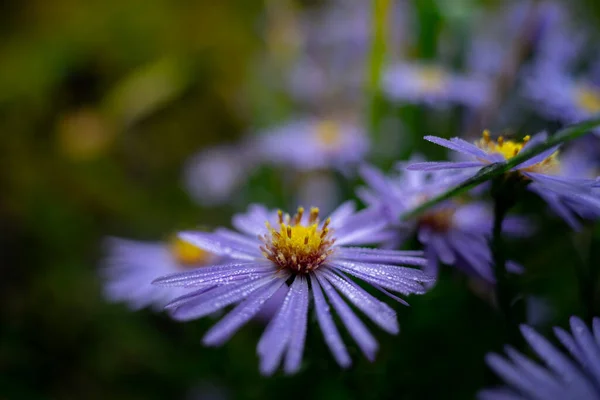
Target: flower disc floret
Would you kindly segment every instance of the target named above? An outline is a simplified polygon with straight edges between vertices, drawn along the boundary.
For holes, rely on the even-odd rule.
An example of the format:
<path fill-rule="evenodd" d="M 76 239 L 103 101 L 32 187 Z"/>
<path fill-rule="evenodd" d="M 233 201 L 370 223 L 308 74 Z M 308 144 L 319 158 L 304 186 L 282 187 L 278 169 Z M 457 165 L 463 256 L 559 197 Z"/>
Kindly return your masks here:
<path fill-rule="evenodd" d="M 329 227 L 331 220 L 327 219 L 320 228 L 319 213 L 319 208 L 312 208 L 306 226 L 302 221 L 304 210 L 301 206 L 293 217 L 278 210 L 278 227 L 274 228 L 267 221 L 268 234 L 261 236 L 261 240 L 264 244 L 261 248 L 263 255 L 282 269 L 290 270 L 298 274 L 306 274 L 318 268 L 332 252 L 331 247 L 335 241 L 332 237 L 332 232 Z"/>

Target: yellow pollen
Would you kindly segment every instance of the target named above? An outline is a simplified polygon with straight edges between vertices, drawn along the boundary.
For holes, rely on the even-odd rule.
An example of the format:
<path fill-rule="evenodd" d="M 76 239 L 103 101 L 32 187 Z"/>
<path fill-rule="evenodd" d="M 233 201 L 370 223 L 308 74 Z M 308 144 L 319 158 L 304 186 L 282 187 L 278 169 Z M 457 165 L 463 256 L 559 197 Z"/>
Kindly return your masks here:
<path fill-rule="evenodd" d="M 422 66 L 418 72 L 419 76 L 419 82 L 421 89 L 425 92 L 436 92 L 441 90 L 444 88 L 446 81 L 446 74 L 444 70 L 438 67 L 434 66 Z"/>
<path fill-rule="evenodd" d="M 489 130 L 485 130 L 482 135 L 481 139 L 475 142 L 478 147 L 490 154 L 500 154 L 506 160 L 516 156 L 531 139 L 529 135 L 525 136 L 521 141 L 505 140 L 503 136 L 499 136 L 496 141 L 492 141 Z M 526 170 L 532 172 L 539 172 L 551 174 L 558 172 L 560 168 L 558 157 L 558 151 L 557 151 L 542 161 L 525 169 Z"/>
<path fill-rule="evenodd" d="M 279 225 L 276 229 L 267 222 L 269 234 L 259 237 L 264 244 L 261 248 L 264 256 L 276 264 L 282 269 L 289 269 L 297 273 L 308 273 L 318 268 L 332 251 L 331 247 L 334 242 L 329 228 L 330 218 L 321 224 L 319 220 L 319 208 L 311 208 L 307 223 L 302 222 L 304 210 L 301 206 L 293 217 L 279 213 Z"/>
<path fill-rule="evenodd" d="M 482 139 L 481 139 L 475 143 L 477 146 L 488 153 L 494 153 L 502 155 L 507 160 L 513 157 L 519 153 L 530 138 L 529 136 L 525 136 L 521 142 L 510 140 L 505 140 L 504 136 L 499 136 L 495 142 L 491 139 L 489 130 L 485 130 L 482 135 Z"/>
<path fill-rule="evenodd" d="M 317 124 L 315 131 L 316 140 L 323 148 L 330 149 L 335 149 L 339 147 L 342 142 L 342 131 L 340 127 L 339 123 L 331 120 L 324 120 Z"/>
<path fill-rule="evenodd" d="M 600 113 L 600 91 L 596 88 L 584 85 L 579 85 L 575 90 L 576 101 L 581 108 L 589 113 L 593 114 Z"/>
<path fill-rule="evenodd" d="M 183 266 L 195 266 L 207 263 L 213 255 L 201 249 L 196 246 L 177 237 L 173 237 L 169 242 L 169 247 L 172 255 L 179 264 Z"/>

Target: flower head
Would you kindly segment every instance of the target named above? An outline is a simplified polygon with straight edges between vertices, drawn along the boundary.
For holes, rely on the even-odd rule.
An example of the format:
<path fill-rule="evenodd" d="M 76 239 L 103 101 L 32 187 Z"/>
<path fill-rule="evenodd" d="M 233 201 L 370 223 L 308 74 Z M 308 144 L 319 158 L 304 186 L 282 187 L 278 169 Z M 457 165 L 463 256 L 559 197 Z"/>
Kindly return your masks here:
<path fill-rule="evenodd" d="M 184 184 L 191 197 L 198 203 L 205 206 L 211 206 L 231 200 L 235 191 L 241 186 L 254 167 L 254 161 L 251 153 L 245 144 L 235 146 L 231 145 L 218 146 L 205 149 L 193 156 L 188 162 L 184 170 Z"/>
<path fill-rule="evenodd" d="M 127 302 L 130 308 L 137 310 L 149 306 L 159 310 L 172 300 L 188 292 L 186 288 L 170 287 L 159 287 L 151 284 L 157 276 L 199 268 L 208 263 L 216 262 L 218 257 L 213 254 L 175 237 L 168 242 L 143 242 L 118 238 L 110 238 L 106 240 L 106 247 L 107 255 L 103 263 L 102 274 L 104 282 L 104 291 L 107 298 L 112 302 L 122 301 Z"/>
<path fill-rule="evenodd" d="M 580 79 L 568 76 L 565 72 L 552 70 L 545 70 L 538 68 L 526 77 L 524 95 L 531 100 L 537 111 L 547 117 L 559 120 L 565 123 L 576 123 L 600 114 L 600 86 L 588 79 Z M 593 132 L 598 133 L 598 128 Z"/>
<path fill-rule="evenodd" d="M 512 168 L 511 173 L 515 173 L 528 184 L 527 188 L 542 197 L 550 206 L 559 215 L 576 230 L 580 226 L 576 216 L 587 218 L 600 218 L 600 192 L 598 188 L 598 180 L 583 176 L 572 176 L 573 172 L 583 170 L 579 162 L 577 168 L 572 168 L 573 156 L 562 160 L 558 150 L 560 146 L 555 146 Z M 516 140 L 507 140 L 500 136 L 495 141 L 491 139 L 489 132 L 485 131 L 481 139 L 472 144 L 459 138 L 445 139 L 433 136 L 425 136 L 427 140 L 471 157 L 473 161 L 429 162 L 416 163 L 411 165 L 407 169 L 429 171 L 451 169 L 465 169 L 481 167 L 498 162 L 505 162 L 518 154 L 525 148 L 541 143 L 547 138 L 546 132 L 540 133 L 531 138 L 527 136 L 520 141 Z"/>
<path fill-rule="evenodd" d="M 342 119 L 323 119 L 306 117 L 289 123 L 273 130 L 264 133 L 256 139 L 256 151 L 266 163 L 281 164 L 301 170 L 309 170 L 333 168 L 343 169 L 362 160 L 369 149 L 369 142 L 366 134 L 360 126 Z"/>
<path fill-rule="evenodd" d="M 399 174 L 389 178 L 374 168 L 363 166 L 361 173 L 369 187 L 360 190 L 359 195 L 369 206 L 381 208 L 388 219 L 388 223 L 396 229 L 396 245 L 415 234 L 424 247 L 428 263 L 426 272 L 430 275 L 437 275 L 440 261 L 446 264 L 454 266 L 468 274 L 481 278 L 488 282 L 495 282 L 491 252 L 488 243 L 492 228 L 492 213 L 487 205 L 478 201 L 467 202 L 457 199 L 444 202 L 413 219 L 401 222 L 402 214 L 408 212 L 464 178 L 457 176 L 451 176 L 444 172 L 407 171 L 401 163 Z M 520 218 L 508 217 L 503 226 L 505 230 L 513 234 L 526 234 L 530 230 Z M 509 261 L 508 268 L 514 272 L 521 270 L 515 263 Z"/>
<path fill-rule="evenodd" d="M 482 77 L 457 75 L 439 66 L 419 64 L 399 64 L 390 68 L 385 74 L 383 85 L 385 91 L 391 98 L 395 100 L 439 106 L 446 106 L 452 104 L 460 104 L 472 107 L 478 107 L 486 104 L 489 100 L 491 92 L 491 86 L 487 78 Z"/>
<path fill-rule="evenodd" d="M 600 318 L 593 318 L 593 333 L 578 317 L 570 317 L 571 333 L 559 328 L 554 328 L 555 335 L 567 351 L 562 351 L 554 346 L 531 328 L 525 325 L 521 326 L 521 331 L 525 339 L 546 366 L 538 364 L 510 346 L 505 347 L 508 359 L 496 354 L 491 354 L 486 357 L 486 363 L 507 383 L 506 387 L 481 391 L 478 398 L 482 400 L 504 399 L 508 400 L 515 399 L 533 400 L 538 399 L 566 399 L 591 400 L 600 398 Z"/>
<path fill-rule="evenodd" d="M 283 213 L 273 213 L 261 206 L 252 206 L 248 213 L 234 216 L 233 224 L 241 233 L 221 228 L 212 233 L 185 232 L 180 235 L 183 239 L 203 249 L 230 257 L 231 261 L 157 279 L 157 283 L 193 288 L 193 292 L 174 301 L 168 306 L 173 317 L 180 320 L 196 319 L 236 303 L 236 307 L 205 335 L 203 342 L 210 346 L 223 344 L 243 325 L 261 310 L 264 304 L 282 287 L 287 291 L 283 302 L 258 343 L 261 373 L 272 374 L 283 359 L 285 373 L 295 373 L 300 366 L 306 333 L 309 304 L 312 298 L 317 319 L 325 340 L 337 362 L 346 368 L 352 362 L 332 317 L 329 303 L 366 356 L 372 361 L 378 348 L 376 340 L 343 298 L 341 294 L 376 324 L 389 333 L 396 334 L 399 330 L 395 312 L 387 305 L 374 297 L 355 283 L 353 279 L 359 279 L 401 301 L 388 291 L 404 294 L 425 293 L 424 284 L 432 279 L 417 269 L 399 266 L 403 264 L 422 266 L 426 261 L 420 257 L 420 252 L 407 252 L 347 246 L 377 242 L 386 239 L 385 224 L 376 210 L 364 210 L 356 213 L 352 203 L 345 203 L 323 221 L 317 209 L 306 211 L 301 207 L 293 217 Z"/>

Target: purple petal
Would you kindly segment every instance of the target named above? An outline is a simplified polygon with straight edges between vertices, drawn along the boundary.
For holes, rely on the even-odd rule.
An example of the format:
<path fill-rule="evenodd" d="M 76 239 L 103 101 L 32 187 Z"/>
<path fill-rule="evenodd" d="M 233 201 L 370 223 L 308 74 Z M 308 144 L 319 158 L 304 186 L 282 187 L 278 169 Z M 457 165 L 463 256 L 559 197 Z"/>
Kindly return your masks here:
<path fill-rule="evenodd" d="M 318 322 L 326 342 L 336 361 L 341 367 L 346 368 L 351 365 L 351 360 L 341 337 L 335 325 L 331 315 L 330 308 L 323 296 L 321 288 L 314 274 L 310 274 L 315 308 Z"/>
<path fill-rule="evenodd" d="M 260 370 L 263 375 L 271 375 L 276 369 L 279 364 L 285 350 L 292 335 L 292 323 L 293 313 L 299 300 L 297 285 L 292 284 L 277 314 L 271 321 L 258 342 L 257 349 L 260 359 Z"/>
<path fill-rule="evenodd" d="M 551 398 L 553 394 L 560 392 L 561 388 L 554 376 L 546 369 L 542 367 L 523 355 L 519 352 L 511 347 L 507 347 L 506 352 L 514 364 L 527 379 L 534 385 L 535 390 L 537 387 L 538 395 L 544 398 Z"/>
<path fill-rule="evenodd" d="M 424 266 L 426 262 L 424 258 L 420 257 L 423 252 L 409 252 L 394 250 L 384 250 L 368 248 L 352 247 L 341 247 L 336 250 L 336 257 L 343 259 L 360 261 L 361 262 L 366 262 L 387 263 L 413 265 L 418 266 Z"/>
<path fill-rule="evenodd" d="M 528 185 L 528 189 L 539 195 L 559 217 L 561 217 L 572 229 L 576 231 L 580 231 L 582 227 L 577 217 L 571 209 L 562 203 L 559 197 L 556 193 L 547 191 L 545 190 L 534 182 Z"/>
<path fill-rule="evenodd" d="M 426 291 L 421 282 L 427 282 L 433 280 L 424 274 L 419 270 L 409 268 L 386 265 L 361 263 L 349 262 L 341 260 L 337 260 L 333 263 L 327 264 L 334 268 L 337 268 L 369 283 L 378 285 L 386 289 L 407 295 L 415 293 L 422 294 Z"/>
<path fill-rule="evenodd" d="M 247 322 L 256 315 L 263 305 L 286 281 L 281 279 L 276 279 L 251 294 L 241 303 L 223 318 L 206 333 L 203 339 L 203 344 L 207 346 L 218 346 L 224 343 Z"/>
<path fill-rule="evenodd" d="M 481 162 L 465 162 L 443 161 L 437 162 L 423 162 L 411 164 L 406 167 L 407 171 L 408 170 L 432 171 L 436 170 L 459 169 L 467 168 L 482 167 L 487 165 Z"/>
<path fill-rule="evenodd" d="M 373 234 L 381 233 L 381 231 L 387 224 L 380 211 L 380 210 L 371 208 L 363 210 L 346 219 L 342 226 L 335 228 L 336 244 L 340 246 L 348 244 L 353 244 L 359 241 L 363 243 L 367 238 L 367 242 Z"/>
<path fill-rule="evenodd" d="M 453 138 L 453 140 L 449 140 L 442 138 L 434 136 L 425 136 L 424 139 L 431 142 L 455 151 L 465 154 L 484 159 L 488 157 L 487 153 L 475 145 L 465 141 L 457 138 Z"/>
<path fill-rule="evenodd" d="M 479 400 L 528 400 L 521 395 L 516 393 L 515 392 L 505 388 L 499 389 L 490 389 L 484 390 L 479 392 L 477 398 Z"/>
<path fill-rule="evenodd" d="M 215 283 L 223 283 L 244 276 L 255 277 L 265 273 L 275 273 L 276 269 L 271 262 L 266 262 L 260 263 L 254 262 L 239 262 L 202 267 L 193 270 L 169 275 L 155 279 L 152 283 L 154 284 L 168 286 L 183 286 L 187 287 L 194 286 L 211 285 Z"/>
<path fill-rule="evenodd" d="M 375 323 L 388 333 L 395 334 L 399 333 L 399 327 L 396 312 L 386 304 L 378 300 L 354 283 L 345 279 L 326 270 L 321 273 L 327 280 L 353 304 Z"/>
<path fill-rule="evenodd" d="M 226 307 L 248 297 L 249 294 L 261 288 L 276 279 L 284 279 L 272 275 L 267 277 L 245 281 L 237 285 L 233 285 L 221 286 L 201 294 L 195 299 L 191 300 L 170 312 L 174 319 L 184 321 L 199 318 Z"/>
<path fill-rule="evenodd" d="M 214 254 L 225 256 L 238 259 L 253 260 L 261 256 L 260 250 L 259 249 L 260 243 L 257 239 L 257 244 L 255 248 L 240 244 L 239 242 L 222 238 L 209 233 L 201 232 L 183 232 L 178 235 L 181 239 Z"/>
<path fill-rule="evenodd" d="M 593 398 L 595 391 L 590 385 L 587 380 L 575 366 L 572 362 L 540 335 L 531 328 L 525 325 L 521 325 L 521 331 L 524 337 L 529 344 L 546 364 L 551 369 L 562 377 L 565 382 L 569 382 L 571 386 L 589 394 L 580 398 Z"/>
<path fill-rule="evenodd" d="M 319 271 L 315 271 L 315 275 L 337 313 L 349 332 L 360 348 L 367 359 L 373 361 L 378 348 L 378 344 L 372 335 L 365 326 L 349 307 L 341 298 L 329 283 L 327 280 L 320 276 Z"/>
<path fill-rule="evenodd" d="M 596 317 L 594 317 L 593 320 L 593 331 L 597 345 L 600 346 L 600 318 Z"/>
<path fill-rule="evenodd" d="M 570 323 L 573 336 L 579 347 L 581 349 L 586 361 L 584 366 L 588 372 L 594 376 L 596 382 L 600 382 L 600 349 L 597 345 L 591 333 L 583 321 L 576 317 L 571 317 Z"/>
<path fill-rule="evenodd" d="M 356 204 L 352 201 L 347 201 L 343 203 L 328 216 L 331 218 L 332 223 L 332 227 L 341 226 L 345 223 L 346 219 L 354 214 L 356 209 Z"/>
<path fill-rule="evenodd" d="M 530 167 L 543 161 L 547 158 L 549 157 L 557 151 L 560 147 L 560 145 L 557 145 L 531 158 L 516 166 L 513 170 L 522 169 L 524 169 Z"/>
<path fill-rule="evenodd" d="M 562 329 L 558 327 L 554 327 L 554 331 L 555 335 L 561 343 L 569 352 L 575 359 L 579 364 L 583 365 L 585 362 L 585 358 L 583 354 L 577 345 L 577 344 L 573 338 L 569 333 Z"/>
<path fill-rule="evenodd" d="M 455 256 L 453 251 L 450 247 L 446 240 L 444 236 L 437 234 L 433 234 L 429 243 L 433 248 L 442 262 L 448 265 L 452 265 L 456 261 Z"/>
<path fill-rule="evenodd" d="M 237 214 L 233 216 L 232 221 L 233 226 L 240 231 L 252 236 L 255 237 L 266 232 L 265 222 L 273 220 L 276 214 L 273 212 L 269 212 L 264 206 L 253 204 L 248 207 L 248 212 L 241 214 Z"/>
<path fill-rule="evenodd" d="M 517 369 L 506 360 L 500 356 L 494 353 L 487 355 L 485 359 L 487 364 L 505 381 L 511 386 L 517 389 L 532 399 L 545 400 L 546 398 L 538 391 L 536 387 L 532 387 L 533 383 L 523 372 Z"/>
<path fill-rule="evenodd" d="M 288 348 L 284 363 L 284 369 L 285 373 L 290 374 L 296 373 L 300 366 L 304 349 L 307 327 L 307 317 L 309 301 L 309 292 L 307 280 L 302 277 L 297 277 L 292 285 L 298 285 L 298 301 L 293 311 L 292 326 L 292 332 L 288 346 Z"/>
<path fill-rule="evenodd" d="M 367 185 L 379 193 L 390 193 L 390 185 L 386 177 L 382 172 L 375 168 L 369 165 L 363 165 L 360 169 L 360 174 L 363 179 Z"/>

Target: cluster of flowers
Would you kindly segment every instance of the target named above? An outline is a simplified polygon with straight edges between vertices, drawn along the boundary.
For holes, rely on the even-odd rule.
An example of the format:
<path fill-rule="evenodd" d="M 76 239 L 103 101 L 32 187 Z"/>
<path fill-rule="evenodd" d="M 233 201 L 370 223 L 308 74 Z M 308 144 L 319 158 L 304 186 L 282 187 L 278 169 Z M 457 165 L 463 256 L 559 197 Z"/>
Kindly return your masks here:
<path fill-rule="evenodd" d="M 372 294 L 376 291 L 400 303 L 407 304 L 399 295 L 425 294 L 435 283 L 440 265 L 451 266 L 491 286 L 497 281 L 489 242 L 494 216 L 479 187 L 462 197 L 446 200 L 408 219 L 409 212 L 491 164 L 505 162 L 548 138 L 544 132 L 522 138 L 493 136 L 487 131 L 476 141 L 428 136 L 424 139 L 456 152 L 453 161 L 430 162 L 419 155 L 399 163 L 389 175 L 363 162 L 370 146 L 365 130 L 345 119 L 304 117 L 237 145 L 207 150 L 193 159 L 185 171 L 190 192 L 202 205 L 224 202 L 252 168 L 262 161 L 300 171 L 339 169 L 345 172 L 357 170 L 366 185 L 356 189 L 356 196 L 367 206 L 359 211 L 351 200 L 343 203 L 323 219 L 319 208 L 299 208 L 293 215 L 254 204 L 232 218 L 233 230 L 221 227 L 211 232 L 182 232 L 167 243 L 143 243 L 116 238 L 107 240 L 108 253 L 103 270 L 107 297 L 113 301 L 126 301 L 132 308 L 165 307 L 174 319 L 185 321 L 205 317 L 230 306 L 234 307 L 204 335 L 205 346 L 220 346 L 253 318 L 269 322 L 257 346 L 261 372 L 269 376 L 281 365 L 289 375 L 301 367 L 311 304 L 330 353 L 341 367 L 348 367 L 352 363 L 334 318 L 334 313 L 367 358 L 373 361 L 379 344 L 350 304 L 387 333 L 398 334 L 399 327 L 395 310 Z M 523 336 L 548 366 L 544 368 L 510 347 L 506 350 L 510 361 L 490 354 L 488 364 L 510 385 L 505 388 L 484 391 L 479 395 L 484 399 L 541 398 L 600 398 L 600 320 L 594 320 L 592 333 L 579 318 L 572 318 L 572 334 L 557 328 L 556 335 L 572 357 L 568 357 L 527 326 L 522 327 Z M 582 219 L 600 218 L 600 181 L 597 177 L 596 138 L 591 136 L 565 150 L 553 147 L 515 166 L 507 174 L 518 179 L 575 230 L 580 228 Z M 561 60 L 567 60 L 568 46 L 550 51 L 550 43 L 561 43 L 570 28 L 553 2 L 539 2 L 534 14 L 539 26 L 532 41 L 540 51 L 521 77 L 528 96 L 544 115 L 571 123 L 600 113 L 600 92 L 579 79 L 567 79 L 569 62 L 556 63 L 556 51 L 561 51 Z M 458 104 L 471 110 L 488 106 L 493 95 L 493 80 L 499 72 L 474 56 L 468 73 L 458 74 L 438 65 L 404 62 L 388 66 L 383 87 L 391 100 L 441 107 Z M 525 217 L 508 216 L 501 227 L 506 234 L 517 237 L 530 234 L 535 228 Z M 528 21 L 530 5 L 521 4 L 507 11 L 507 21 Z M 508 25 L 495 39 L 497 48 L 515 32 Z M 399 250 L 415 236 L 424 251 Z M 326 50 L 340 47 L 329 42 L 312 44 L 332 58 L 337 56 Z M 510 260 L 506 270 L 522 274 L 524 267 Z M 351 41 L 368 43 L 368 29 L 352 29 L 365 35 Z M 308 30 L 320 38 L 318 27 L 311 24 Z M 485 36 L 472 46 L 475 50 L 488 40 Z M 339 31 L 330 41 L 346 35 Z M 327 19 L 309 19 L 327 24 Z"/>

